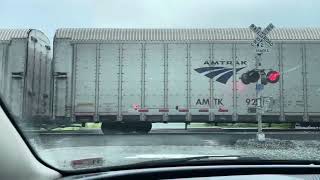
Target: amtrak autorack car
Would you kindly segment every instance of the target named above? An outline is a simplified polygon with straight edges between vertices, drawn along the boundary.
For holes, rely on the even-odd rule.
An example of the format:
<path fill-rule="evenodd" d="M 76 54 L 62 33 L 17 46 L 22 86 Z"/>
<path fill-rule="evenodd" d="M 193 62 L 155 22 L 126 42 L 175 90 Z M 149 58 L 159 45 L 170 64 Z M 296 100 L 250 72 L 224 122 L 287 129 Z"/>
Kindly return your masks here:
<path fill-rule="evenodd" d="M 274 81 L 263 86 L 259 86 L 262 91 L 262 99 L 256 99 L 256 83 L 246 83 L 242 77 L 247 75 L 259 78 L 253 71 L 256 67 L 256 59 L 257 54 L 255 48 L 251 44 L 256 35 L 248 28 L 217 28 L 215 29 L 58 29 L 55 34 L 54 45 L 54 81 L 53 85 L 52 118 L 57 121 L 74 122 L 102 122 L 102 130 L 115 130 L 148 132 L 151 128 L 151 122 L 256 122 L 256 104 L 263 99 L 268 99 L 269 105 L 263 109 L 262 122 L 313 122 L 320 121 L 319 111 L 320 101 L 320 81 L 317 75 L 320 64 L 320 28 L 303 28 L 297 29 L 281 28 L 275 29 L 266 36 L 274 43 L 261 57 L 261 66 Z"/>
<path fill-rule="evenodd" d="M 21 121 L 19 122 L 34 124 L 35 120 L 39 125 L 49 120 L 52 113 L 50 111 L 51 85 L 52 55 L 49 38 L 39 30 L 31 29 L 0 29 L 0 94 L 4 97 L 1 97 L 6 103 L 14 116 Z"/>

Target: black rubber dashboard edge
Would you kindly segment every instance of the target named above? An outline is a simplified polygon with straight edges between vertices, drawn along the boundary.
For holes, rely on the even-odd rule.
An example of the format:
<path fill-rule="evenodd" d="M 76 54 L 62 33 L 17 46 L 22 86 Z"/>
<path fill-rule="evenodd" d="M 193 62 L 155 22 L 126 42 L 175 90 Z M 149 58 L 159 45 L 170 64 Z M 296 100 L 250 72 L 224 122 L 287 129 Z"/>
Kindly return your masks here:
<path fill-rule="evenodd" d="M 181 178 L 204 177 L 220 176 L 243 175 L 264 175 L 268 174 L 287 175 L 299 175 L 316 174 L 320 174 L 320 166 L 316 165 L 237 165 L 229 165 L 225 166 L 199 166 L 177 167 L 155 168 L 138 169 L 132 170 L 112 171 L 103 173 L 99 173 L 79 175 L 66 177 L 60 179 L 65 180 L 78 179 L 85 180 L 108 179 L 112 180 L 125 179 L 170 179 Z"/>

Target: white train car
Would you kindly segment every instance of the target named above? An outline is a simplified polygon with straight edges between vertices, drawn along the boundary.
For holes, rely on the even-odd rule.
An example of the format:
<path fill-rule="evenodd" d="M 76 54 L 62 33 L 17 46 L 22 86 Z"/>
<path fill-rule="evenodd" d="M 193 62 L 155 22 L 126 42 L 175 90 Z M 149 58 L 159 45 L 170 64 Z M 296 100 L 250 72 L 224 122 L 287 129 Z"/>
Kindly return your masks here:
<path fill-rule="evenodd" d="M 241 82 L 240 78 L 243 73 L 255 68 L 255 49 L 250 45 L 256 35 L 247 28 L 232 28 L 220 29 L 57 29 L 54 40 L 54 91 L 52 104 L 53 120 L 68 122 L 103 122 L 102 129 L 121 129 L 127 131 L 134 130 L 147 132 L 151 127 L 151 122 L 256 122 L 256 112 L 251 110 L 257 102 L 255 84 L 246 85 Z M 272 31 L 268 36 L 274 44 L 267 53 L 263 53 L 261 68 L 278 71 L 281 75 L 278 83 L 265 85 L 262 96 L 272 99 L 271 105 L 262 115 L 263 122 L 315 122 L 320 121 L 320 81 L 319 77 L 320 57 L 320 28 L 291 29 L 279 28 Z"/>
<path fill-rule="evenodd" d="M 50 119 L 50 93 L 51 70 L 52 56 L 49 39 L 45 34 L 38 30 L 32 29 L 0 29 L 0 93 L 3 99 L 15 117 L 24 123 L 44 123 L 41 121 Z"/>

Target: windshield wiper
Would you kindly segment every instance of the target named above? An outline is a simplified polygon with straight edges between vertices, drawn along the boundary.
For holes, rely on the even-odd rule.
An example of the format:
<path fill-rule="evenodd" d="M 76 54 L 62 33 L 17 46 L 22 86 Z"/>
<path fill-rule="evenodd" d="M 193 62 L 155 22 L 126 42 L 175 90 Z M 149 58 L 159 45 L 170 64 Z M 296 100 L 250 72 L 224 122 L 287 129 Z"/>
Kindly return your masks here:
<path fill-rule="evenodd" d="M 130 164 L 114 166 L 94 168 L 90 170 L 93 170 L 101 172 L 120 170 L 136 169 L 145 168 L 170 167 L 175 166 L 184 166 L 219 165 L 320 165 L 320 161 L 314 160 L 316 161 L 304 160 L 269 160 L 258 157 L 247 156 L 233 155 L 204 155 L 202 156 L 196 156 L 180 158 L 158 159 L 151 160 Z M 77 170 L 77 172 L 83 171 L 84 172 L 88 172 L 87 168 L 82 170 Z"/>
<path fill-rule="evenodd" d="M 141 168 L 151 167 L 168 166 L 188 165 L 211 164 L 224 164 L 227 162 L 234 162 L 232 163 L 239 162 L 249 162 L 262 160 L 258 157 L 254 157 L 235 155 L 205 155 L 203 156 L 198 156 L 179 158 L 159 159 L 145 161 L 132 164 L 125 165 L 119 166 L 118 167 L 122 169 Z"/>

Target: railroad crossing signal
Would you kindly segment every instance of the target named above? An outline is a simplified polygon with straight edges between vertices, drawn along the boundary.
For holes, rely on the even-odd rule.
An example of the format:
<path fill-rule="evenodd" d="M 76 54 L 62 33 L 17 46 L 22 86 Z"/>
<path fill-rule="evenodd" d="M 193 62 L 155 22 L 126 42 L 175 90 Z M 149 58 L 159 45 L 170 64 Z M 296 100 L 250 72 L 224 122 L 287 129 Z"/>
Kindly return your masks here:
<path fill-rule="evenodd" d="M 269 52 L 269 50 L 267 46 L 266 48 L 264 44 L 266 44 L 270 47 L 274 45 L 273 44 L 269 38 L 268 39 L 267 34 L 271 32 L 274 28 L 274 26 L 271 22 L 264 30 L 261 30 L 261 27 L 258 27 L 253 24 L 252 24 L 248 27 L 256 34 L 256 38 L 254 40 L 251 44 L 251 45 L 256 47 L 256 52 L 258 53 Z"/>
<path fill-rule="evenodd" d="M 256 38 L 254 40 L 251 44 L 251 45 L 256 47 L 256 49 L 255 50 L 258 56 L 256 56 L 256 69 L 249 71 L 241 75 L 241 81 L 245 84 L 256 83 L 256 97 L 257 99 L 261 99 L 261 94 L 264 88 L 263 88 L 268 82 L 273 83 L 274 83 L 278 82 L 280 75 L 280 73 L 276 71 L 271 71 L 266 74 L 263 69 L 259 71 L 258 69 L 261 65 L 260 60 L 261 62 L 261 54 L 265 52 L 269 52 L 269 51 L 268 47 L 265 47 L 265 44 L 270 47 L 274 45 L 273 44 L 269 38 L 268 39 L 267 34 L 271 32 L 274 27 L 274 25 L 270 23 L 265 29 L 261 30 L 261 27 L 258 27 L 253 24 L 252 24 L 248 27 L 256 34 Z M 263 105 L 261 103 L 257 104 L 256 119 L 258 123 L 258 128 L 257 137 L 258 141 L 265 141 L 265 136 L 263 132 L 262 131 L 262 113 L 263 113 L 261 108 Z M 257 82 L 260 80 L 260 83 Z"/>
<path fill-rule="evenodd" d="M 267 81 L 270 83 L 277 83 L 279 81 L 280 77 L 280 72 L 276 71 L 271 71 L 267 73 Z"/>
<path fill-rule="evenodd" d="M 260 75 L 259 71 L 254 70 L 250 70 L 252 71 L 249 71 L 245 73 L 242 74 L 240 78 L 243 84 L 247 85 L 251 83 L 255 83 L 260 79 Z"/>
<path fill-rule="evenodd" d="M 261 83 L 262 85 L 266 85 L 269 83 L 273 84 L 278 82 L 280 78 L 280 72 L 272 70 L 267 73 L 267 75 L 264 71 L 266 70 L 258 70 L 254 69 L 252 70 L 251 70 L 242 74 L 240 78 L 243 84 L 247 85 L 251 83 L 257 83 L 261 78 Z"/>

